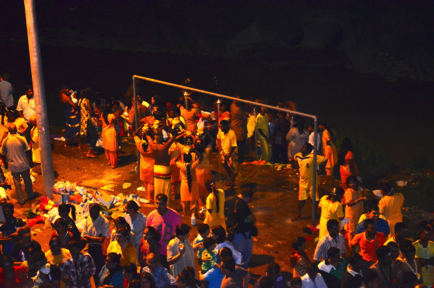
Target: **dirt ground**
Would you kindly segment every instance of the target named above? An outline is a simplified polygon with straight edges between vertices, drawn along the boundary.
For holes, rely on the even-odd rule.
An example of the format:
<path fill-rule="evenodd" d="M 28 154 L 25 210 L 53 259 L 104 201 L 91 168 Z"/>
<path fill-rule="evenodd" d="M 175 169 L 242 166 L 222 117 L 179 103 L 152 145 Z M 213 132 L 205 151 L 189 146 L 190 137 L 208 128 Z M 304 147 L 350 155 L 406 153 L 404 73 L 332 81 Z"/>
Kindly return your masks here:
<path fill-rule="evenodd" d="M 259 230 L 259 236 L 254 239 L 253 254 L 249 266 L 252 276 L 251 285 L 265 272 L 268 263 L 277 262 L 281 267 L 287 280 L 291 280 L 292 270 L 289 261 L 292 250 L 291 245 L 293 239 L 297 236 L 311 237 L 307 244 L 307 254 L 312 257 L 316 245 L 315 238 L 319 236 L 317 232 L 310 235 L 303 233 L 302 229 L 311 225 L 311 206 L 308 202 L 303 211 L 303 220 L 294 223 L 290 219 L 295 215 L 297 207 L 298 184 L 298 175 L 292 170 L 277 171 L 271 167 L 254 165 L 240 165 L 235 190 L 225 190 L 226 196 L 226 205 L 243 187 L 252 187 L 255 192 L 253 202 L 249 204 L 257 219 L 257 226 Z M 99 188 L 108 184 L 114 184 L 114 192 L 107 192 L 111 194 L 137 194 L 137 188 L 143 185 L 135 173 L 136 159 L 136 149 L 131 140 L 123 140 L 121 149 L 126 152 L 119 157 L 118 168 L 112 169 L 108 166 L 102 149 L 98 158 L 86 158 L 87 147 L 83 145 L 80 149 L 76 146 L 64 147 L 65 142 L 53 141 L 53 158 L 56 181 L 63 178 L 71 183 L 81 181 L 82 185 Z M 53 230 L 44 228 L 44 224 L 38 224 L 32 227 L 32 236 L 41 244 L 43 249 L 47 252 L 49 238 Z M 227 180 L 223 169 L 216 164 L 217 154 L 213 153 L 211 157 L 212 172 L 218 188 L 224 188 L 224 184 Z M 39 198 L 27 203 L 22 207 L 16 205 L 16 214 L 20 215 L 28 208 L 36 205 L 40 202 Z M 327 185 L 320 184 L 320 194 L 324 194 L 332 188 L 340 184 L 338 181 L 331 179 Z M 37 175 L 34 187 L 35 191 L 43 192 L 41 175 Z M 140 211 L 146 215 L 154 209 L 154 205 L 146 204 L 141 207 Z M 197 228 L 193 227 L 191 235 L 191 242 L 197 236 Z M 61 135 L 61 131 L 52 131 L 52 138 Z M 131 183 L 130 187 L 126 189 L 121 188 L 124 183 Z M 183 217 L 183 223 L 191 224 L 190 219 Z M 181 211 L 181 206 L 176 204 L 175 209 Z M 40 167 L 36 166 L 33 171 L 40 171 Z M 198 219 L 198 224 L 202 222 Z"/>

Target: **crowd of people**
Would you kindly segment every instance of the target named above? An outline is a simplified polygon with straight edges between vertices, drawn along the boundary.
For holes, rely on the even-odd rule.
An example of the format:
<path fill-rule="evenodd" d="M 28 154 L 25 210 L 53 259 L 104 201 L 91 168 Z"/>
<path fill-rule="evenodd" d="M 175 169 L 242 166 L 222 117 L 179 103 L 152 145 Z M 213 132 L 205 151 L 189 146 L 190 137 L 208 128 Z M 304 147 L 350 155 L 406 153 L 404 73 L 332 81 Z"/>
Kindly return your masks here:
<path fill-rule="evenodd" d="M 80 147 L 80 137 L 86 135 L 89 147 L 87 158 L 99 157 L 97 142 L 101 138 L 108 165 L 114 170 L 122 150 L 121 137 L 132 137 L 140 154 L 139 174 L 146 191 L 146 198 L 157 207 L 148 215 L 142 215 L 136 202 L 130 201 L 124 206 L 125 216 L 114 219 L 114 231 L 96 203 L 90 205 L 89 216 L 80 232 L 76 226 L 74 205 L 61 204 L 58 208 L 59 216 L 53 223 L 54 232 L 49 242 L 50 250 L 42 253 L 41 245 L 31 238 L 30 230 L 21 219 L 14 217 L 14 207 L 9 203 L 2 205 L 5 222 L 1 227 L 3 251 L 0 274 L 0 284 L 27 287 L 91 287 L 91 280 L 99 287 L 248 287 L 251 275 L 247 270 L 253 249 L 253 237 L 257 236 L 256 218 L 247 204 L 253 199 L 253 190 L 245 189 L 232 199 L 225 211 L 226 194 L 215 186 L 210 168 L 211 152 L 216 150 L 219 161 L 227 175 L 227 187 L 235 190 L 238 165 L 246 162 L 246 157 L 254 155 L 256 159 L 251 164 L 279 163 L 278 168 L 293 169 L 299 172 L 298 211 L 292 221 L 300 221 L 306 200 L 314 197 L 320 210 L 319 239 L 312 260 L 306 252 L 306 238 L 298 235 L 292 242 L 293 254 L 289 257 L 293 268 L 293 278 L 286 280 L 277 263 L 271 263 L 254 287 L 345 287 L 416 287 L 423 284 L 431 287 L 434 283 L 434 242 L 431 223 L 422 222 L 414 238 L 410 237 L 401 212 L 405 198 L 389 184 L 382 185 L 382 200 L 363 196 L 350 138 L 345 138 L 338 150 L 333 142 L 337 133 L 324 122 L 320 122 L 318 142 L 314 141 L 313 127 L 297 114 L 269 111 L 259 104 L 273 104 L 263 100 L 252 100 L 260 105 L 245 105 L 239 101 L 217 104 L 204 97 L 196 98 L 186 90 L 174 101 L 164 102 L 161 96 L 154 95 L 149 103 L 137 95 L 137 112 L 131 97 L 125 106 L 121 101 L 109 102 L 97 93 L 91 102 L 88 89 L 74 91 L 63 85 L 58 96 L 63 104 L 66 123 L 65 137 L 67 144 L 76 141 Z M 37 197 L 27 179 L 31 165 L 37 162 L 33 148 L 37 148 L 37 132 L 34 114 L 33 94 L 30 87 L 19 100 L 15 113 L 4 95 L 6 77 L 0 78 L 1 123 L 7 127 L 2 139 L 2 154 L 14 178 L 19 204 L 25 204 L 25 198 L 18 180 L 23 176 L 28 200 Z M 326 184 L 337 170 L 342 184 L 320 199 L 312 177 L 317 173 Z M 181 216 L 203 218 L 194 241 L 190 242 L 190 226 L 182 222 Z M 297 112 L 296 103 L 278 101 L 277 106 Z M 313 149 L 318 152 L 316 168 L 313 164 Z M 178 203 L 182 205 L 181 215 L 174 208 Z"/>

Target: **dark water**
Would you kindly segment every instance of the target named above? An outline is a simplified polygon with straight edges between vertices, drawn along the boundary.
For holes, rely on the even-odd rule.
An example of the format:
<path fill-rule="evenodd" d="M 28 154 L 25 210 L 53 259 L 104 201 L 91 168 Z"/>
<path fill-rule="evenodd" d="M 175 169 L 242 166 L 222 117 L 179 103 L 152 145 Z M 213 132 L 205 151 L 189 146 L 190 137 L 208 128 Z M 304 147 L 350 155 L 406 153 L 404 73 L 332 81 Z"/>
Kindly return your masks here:
<path fill-rule="evenodd" d="M 229 60 L 201 57 L 161 54 L 119 52 L 106 50 L 78 49 L 42 46 L 42 59 L 50 122 L 55 125 L 63 122 L 61 105 L 57 97 L 58 86 L 62 83 L 68 83 L 74 90 L 90 86 L 108 98 L 122 99 L 131 82 L 131 77 L 135 74 L 179 84 L 186 77 L 190 77 L 197 88 L 229 95 L 239 94 L 243 98 L 267 98 L 272 104 L 279 99 L 294 101 L 298 104 L 300 111 L 316 115 L 321 119 L 327 120 L 332 127 L 342 134 L 359 135 L 369 141 L 385 149 L 396 162 L 403 162 L 408 156 L 417 152 L 429 152 L 434 141 L 433 93 L 434 83 L 403 80 L 396 82 L 389 82 L 380 76 L 359 73 L 348 70 L 338 63 L 334 65 L 321 65 L 321 59 L 304 66 L 303 63 L 267 66 L 255 60 Z M 26 45 L 2 45 L 1 66 L 12 75 L 11 81 L 16 88 L 15 97 L 21 96 L 25 85 L 31 82 L 28 51 Z M 141 83 L 140 90 L 145 99 L 157 94 L 175 98 L 179 95 L 179 90 L 165 87 L 159 84 Z"/>

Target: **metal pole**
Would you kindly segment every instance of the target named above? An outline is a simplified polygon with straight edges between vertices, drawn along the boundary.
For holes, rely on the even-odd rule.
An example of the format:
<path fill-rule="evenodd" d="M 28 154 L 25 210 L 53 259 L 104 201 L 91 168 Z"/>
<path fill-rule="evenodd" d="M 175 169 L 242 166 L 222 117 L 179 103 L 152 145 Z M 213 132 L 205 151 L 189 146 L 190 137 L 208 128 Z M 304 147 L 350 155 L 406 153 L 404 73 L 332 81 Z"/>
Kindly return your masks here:
<path fill-rule="evenodd" d="M 314 156 L 313 163 L 314 167 L 313 172 L 313 187 L 312 208 L 312 226 L 315 226 L 316 214 L 316 196 L 318 192 L 316 183 L 317 181 L 317 151 L 318 131 L 318 127 L 317 118 L 318 117 L 314 116 L 314 148 L 313 152 Z"/>
<path fill-rule="evenodd" d="M 257 116 L 256 107 L 253 108 L 255 120 L 256 125 L 255 123 L 254 141 L 255 153 L 255 161 L 261 159 L 258 159 L 258 155 L 257 140 L 257 135 L 256 128 L 257 120 Z"/>
<path fill-rule="evenodd" d="M 41 56 L 40 51 L 39 40 L 35 10 L 34 0 L 24 0 L 26 17 L 28 39 L 30 60 L 34 95 L 37 124 L 41 154 L 41 164 L 44 188 L 44 196 L 52 198 L 52 188 L 54 184 L 54 178 L 53 165 L 51 151 L 51 145 L 48 120 L 43 76 Z"/>
<path fill-rule="evenodd" d="M 133 75 L 133 99 L 134 103 L 135 119 L 134 118 L 135 127 L 134 131 L 138 129 L 138 118 L 137 99 L 137 95 L 136 82 Z M 137 174 L 141 175 L 140 174 L 140 152 L 141 151 L 137 150 L 137 161 L 138 165 L 136 170 Z"/>
<path fill-rule="evenodd" d="M 217 103 L 217 109 L 218 109 L 217 113 L 218 119 L 217 117 L 218 127 L 220 124 L 220 117 L 221 119 L 220 115 L 221 117 L 220 112 L 221 101 L 219 98 L 216 103 Z M 219 126 L 218 129 L 220 129 Z"/>

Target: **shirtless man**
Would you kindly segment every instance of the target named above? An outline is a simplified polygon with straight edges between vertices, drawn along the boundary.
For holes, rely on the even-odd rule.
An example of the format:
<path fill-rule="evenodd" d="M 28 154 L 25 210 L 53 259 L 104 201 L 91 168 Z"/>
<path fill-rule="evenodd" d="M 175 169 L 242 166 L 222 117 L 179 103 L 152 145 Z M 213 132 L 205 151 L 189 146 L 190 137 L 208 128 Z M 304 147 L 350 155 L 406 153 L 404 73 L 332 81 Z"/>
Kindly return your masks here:
<path fill-rule="evenodd" d="M 184 135 L 185 134 L 181 134 L 176 137 L 169 133 L 169 140 L 163 144 L 163 128 L 168 126 L 162 122 L 155 120 L 153 124 L 150 128 L 154 131 L 154 140 L 148 134 L 146 137 L 148 141 L 150 150 L 155 161 L 154 164 L 154 191 L 155 195 L 161 194 L 165 194 L 168 198 L 168 205 L 171 206 L 171 173 L 170 164 L 171 158 L 169 152 L 172 143 Z"/>

